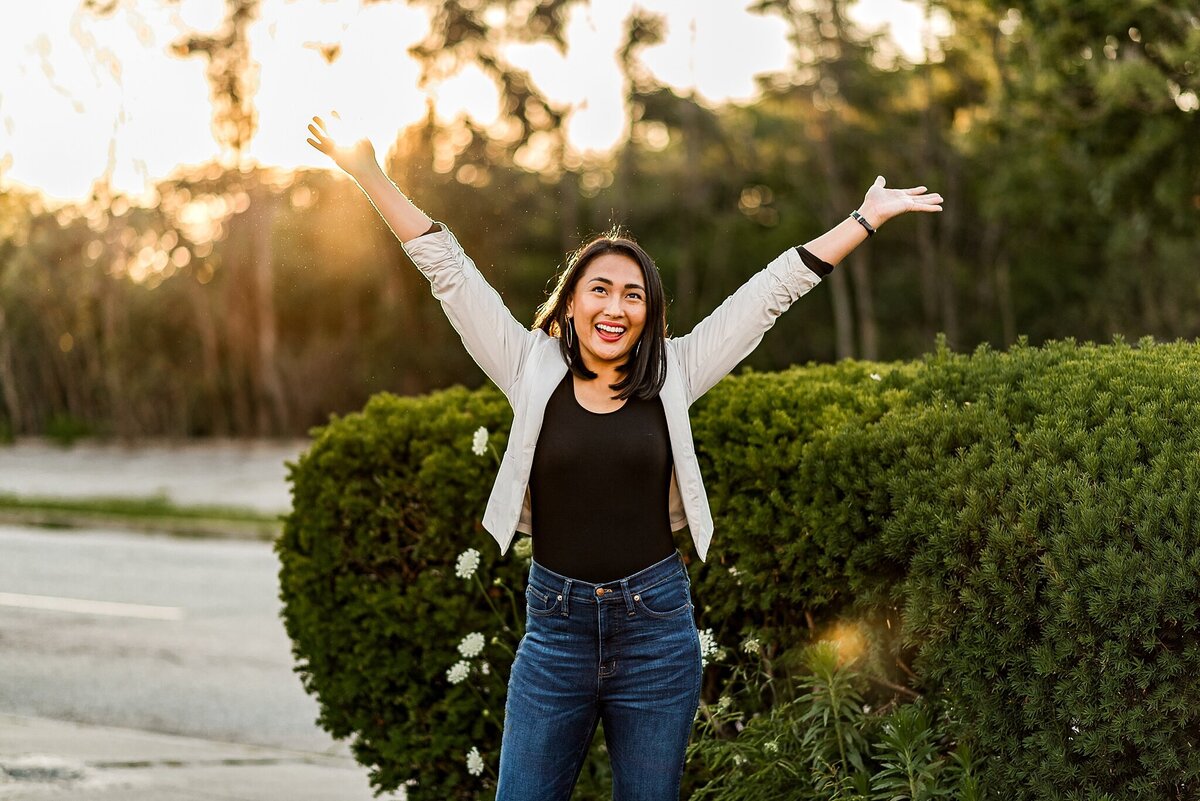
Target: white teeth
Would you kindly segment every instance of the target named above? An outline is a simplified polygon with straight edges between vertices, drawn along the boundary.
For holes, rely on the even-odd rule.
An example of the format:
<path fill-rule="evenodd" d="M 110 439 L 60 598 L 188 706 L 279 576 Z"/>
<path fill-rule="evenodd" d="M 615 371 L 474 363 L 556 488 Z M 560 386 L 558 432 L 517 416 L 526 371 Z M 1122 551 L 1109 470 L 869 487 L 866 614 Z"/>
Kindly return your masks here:
<path fill-rule="evenodd" d="M 615 334 L 620 334 L 624 332 L 624 329 L 610 326 L 607 326 L 603 324 L 598 324 L 596 327 L 600 330 L 606 333 Z"/>

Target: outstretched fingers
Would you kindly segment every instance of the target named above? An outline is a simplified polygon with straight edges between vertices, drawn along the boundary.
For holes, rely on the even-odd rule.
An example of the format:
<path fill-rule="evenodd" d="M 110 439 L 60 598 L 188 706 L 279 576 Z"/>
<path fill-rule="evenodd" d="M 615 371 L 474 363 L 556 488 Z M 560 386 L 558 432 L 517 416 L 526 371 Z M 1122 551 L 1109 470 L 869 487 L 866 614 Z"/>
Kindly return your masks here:
<path fill-rule="evenodd" d="M 309 123 L 307 128 L 312 137 L 305 139 L 309 144 L 324 154 L 328 155 L 331 148 L 331 142 L 327 133 L 323 122 L 320 117 L 313 116 L 313 120 L 318 124 L 316 125 Z"/>

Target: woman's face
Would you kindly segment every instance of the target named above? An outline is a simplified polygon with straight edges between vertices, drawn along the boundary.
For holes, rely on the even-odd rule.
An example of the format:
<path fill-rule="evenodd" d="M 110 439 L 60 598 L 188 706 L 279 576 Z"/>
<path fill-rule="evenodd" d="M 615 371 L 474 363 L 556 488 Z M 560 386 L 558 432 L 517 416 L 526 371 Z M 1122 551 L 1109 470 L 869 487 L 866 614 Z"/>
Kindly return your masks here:
<path fill-rule="evenodd" d="M 645 280 L 640 265 L 627 255 L 609 252 L 594 258 L 585 268 L 567 304 L 567 315 L 572 318 L 584 365 L 594 372 L 624 364 L 644 330 L 647 311 Z"/>

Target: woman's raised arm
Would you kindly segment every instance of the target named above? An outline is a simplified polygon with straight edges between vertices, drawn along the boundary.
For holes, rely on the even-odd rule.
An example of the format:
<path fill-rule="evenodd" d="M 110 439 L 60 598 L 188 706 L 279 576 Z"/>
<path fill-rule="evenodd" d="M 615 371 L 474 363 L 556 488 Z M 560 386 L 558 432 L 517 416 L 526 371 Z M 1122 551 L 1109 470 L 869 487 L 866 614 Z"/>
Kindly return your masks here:
<path fill-rule="evenodd" d="M 345 147 L 339 147 L 326 131 L 326 126 L 320 118 L 314 117 L 315 125 L 309 124 L 309 144 L 330 157 L 359 184 L 421 272 L 430 282 L 433 292 L 472 358 L 511 401 L 513 388 L 536 338 L 535 334 L 514 318 L 497 292 L 485 279 L 445 226 L 435 232 L 436 225 L 396 187 L 379 166 L 372 145 L 365 139 Z"/>
<path fill-rule="evenodd" d="M 829 231 L 804 245 L 806 250 L 831 265 L 836 265 L 884 223 L 896 216 L 909 212 L 941 212 L 943 199 L 940 194 L 928 192 L 925 186 L 902 189 L 885 188 L 885 178 L 880 175 L 866 193 L 862 204 L 855 214 L 861 215 L 862 223 L 852 217 L 848 217 Z"/>
<path fill-rule="evenodd" d="M 790 248 L 753 276 L 687 335 L 673 341 L 689 395 L 689 404 L 699 398 L 753 351 L 778 317 L 820 281 L 820 276 L 807 266 L 798 249 Z M 887 220 L 910 211 L 941 212 L 942 196 L 928 192 L 923 186 L 906 189 L 887 189 L 883 177 L 878 177 L 866 193 L 862 206 L 853 213 L 861 219 L 849 217 L 822 235 L 806 243 L 805 250 L 830 265 L 836 265 Z"/>
<path fill-rule="evenodd" d="M 349 145 L 339 146 L 329 134 L 325 122 L 315 115 L 307 128 L 312 135 L 306 142 L 332 159 L 342 169 L 357 182 L 398 239 L 402 242 L 407 242 L 427 232 L 433 224 L 431 219 L 413 204 L 386 175 L 378 163 L 373 146 L 367 138 Z"/>

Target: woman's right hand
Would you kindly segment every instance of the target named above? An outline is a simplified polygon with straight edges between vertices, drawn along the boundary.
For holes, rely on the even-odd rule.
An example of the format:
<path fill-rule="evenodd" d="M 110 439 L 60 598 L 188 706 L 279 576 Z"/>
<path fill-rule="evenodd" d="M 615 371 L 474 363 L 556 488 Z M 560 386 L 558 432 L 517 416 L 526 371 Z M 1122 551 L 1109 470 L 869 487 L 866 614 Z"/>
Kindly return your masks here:
<path fill-rule="evenodd" d="M 326 123 L 319 117 L 313 116 L 314 124 L 310 123 L 308 129 L 312 136 L 306 140 L 312 146 L 329 157 L 342 169 L 352 177 L 357 179 L 379 168 L 374 149 L 370 141 L 364 138 L 347 145 L 339 145 L 328 133 Z M 340 119 L 338 113 L 333 111 L 333 117 Z"/>

